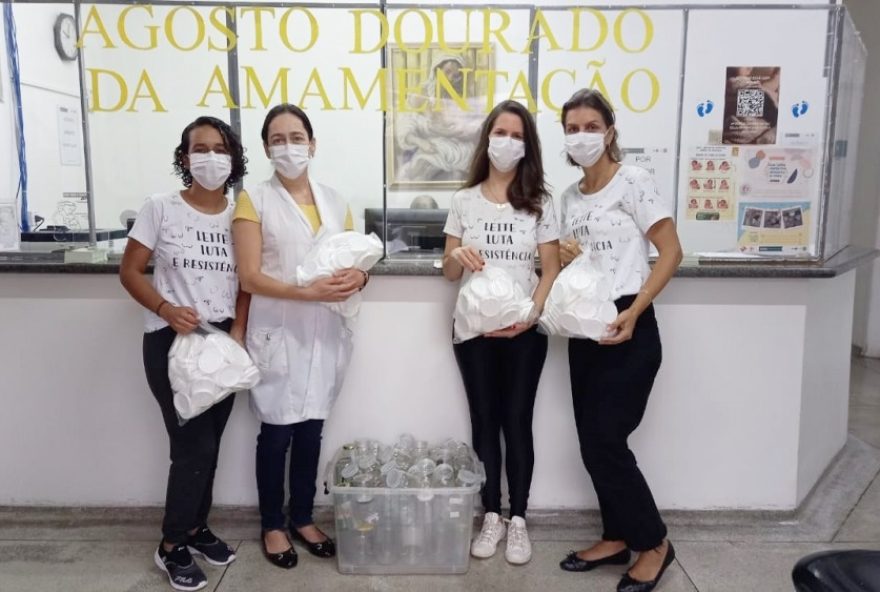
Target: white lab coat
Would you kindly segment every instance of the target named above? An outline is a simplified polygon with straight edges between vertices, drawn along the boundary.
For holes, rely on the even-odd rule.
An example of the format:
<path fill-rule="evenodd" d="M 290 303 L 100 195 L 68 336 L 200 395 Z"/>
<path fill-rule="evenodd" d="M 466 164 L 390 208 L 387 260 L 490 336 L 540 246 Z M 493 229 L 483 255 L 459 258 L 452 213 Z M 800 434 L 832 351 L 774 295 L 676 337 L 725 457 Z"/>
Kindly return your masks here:
<path fill-rule="evenodd" d="M 251 301 L 247 330 L 247 348 L 261 373 L 261 383 L 251 390 L 251 409 L 262 422 L 277 425 L 297 423 L 310 419 L 326 419 L 341 388 L 350 357 L 352 346 L 351 331 L 344 325 L 344 318 L 320 303 L 271 298 L 254 294 Z M 271 179 L 258 185 L 249 195 L 261 220 L 262 238 L 262 273 L 286 283 L 295 283 L 296 269 L 317 241 L 325 236 L 343 232 L 348 205 L 332 188 L 313 182 L 309 183 L 322 221 L 320 231 L 314 235 L 310 222 L 274 174 Z"/>

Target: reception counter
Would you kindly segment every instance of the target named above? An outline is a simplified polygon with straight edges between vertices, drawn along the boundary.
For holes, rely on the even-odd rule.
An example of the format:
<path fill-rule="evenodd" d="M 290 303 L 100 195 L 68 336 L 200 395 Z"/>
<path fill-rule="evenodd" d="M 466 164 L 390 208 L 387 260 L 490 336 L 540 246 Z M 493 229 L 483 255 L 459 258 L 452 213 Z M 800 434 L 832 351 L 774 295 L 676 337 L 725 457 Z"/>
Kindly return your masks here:
<path fill-rule="evenodd" d="M 876 256 L 872 250 L 849 248 L 821 265 L 749 263 L 685 264 L 656 303 L 665 356 L 644 421 L 630 440 L 661 509 L 794 509 L 804 499 L 846 441 L 855 268 Z M 169 451 L 159 411 L 146 385 L 141 360 L 142 309 L 126 295 L 116 276 L 118 264 L 65 264 L 49 262 L 0 262 L 0 501 L 0 505 L 151 505 L 163 503 Z M 389 440 L 405 430 L 427 440 L 449 436 L 469 440 L 467 405 L 451 346 L 451 314 L 457 287 L 443 279 L 431 261 L 384 261 L 373 271 L 357 326 L 355 348 L 345 385 L 324 433 L 322 466 L 338 445 L 359 436 Z M 572 412 L 565 340 L 552 338 L 538 393 L 534 422 L 536 461 L 530 508 L 596 508 L 596 499 L 580 459 Z M 247 394 L 239 394 L 223 443 L 215 490 L 216 504 L 255 505 L 254 450 L 258 424 L 248 411 Z M 318 504 L 330 501 L 319 491 Z"/>

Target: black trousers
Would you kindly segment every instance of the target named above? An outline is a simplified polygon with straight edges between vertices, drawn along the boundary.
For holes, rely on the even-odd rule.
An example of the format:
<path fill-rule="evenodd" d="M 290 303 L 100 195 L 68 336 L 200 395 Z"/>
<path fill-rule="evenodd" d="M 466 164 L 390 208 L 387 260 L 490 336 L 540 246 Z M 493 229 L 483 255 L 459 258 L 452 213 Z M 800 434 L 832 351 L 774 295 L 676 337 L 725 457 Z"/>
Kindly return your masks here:
<path fill-rule="evenodd" d="M 299 423 L 284 425 L 261 424 L 261 430 L 257 440 L 256 457 L 256 473 L 262 530 L 284 530 L 285 520 L 283 511 L 285 467 L 289 448 L 288 484 L 290 497 L 289 506 L 289 524 L 292 529 L 313 524 L 313 510 L 324 420 L 310 419 Z"/>
<path fill-rule="evenodd" d="M 533 328 L 511 339 L 503 338 L 479 337 L 454 345 L 454 351 L 462 376 L 469 404 L 474 449 L 485 466 L 487 480 L 481 494 L 485 511 L 501 513 L 501 468 L 502 460 L 500 435 L 503 431 L 506 453 L 506 470 L 510 500 L 510 515 L 525 517 L 534 463 L 532 423 L 536 392 L 547 352 L 547 337 Z"/>
<path fill-rule="evenodd" d="M 173 402 L 173 395 L 168 374 L 168 352 L 177 334 L 173 329 L 167 327 L 144 335 L 143 342 L 143 358 L 148 384 L 160 407 L 169 439 L 171 464 L 168 477 L 165 510 L 162 529 L 164 539 L 167 543 L 176 544 L 186 541 L 188 531 L 206 524 L 212 501 L 212 493 L 221 437 L 234 404 L 233 394 L 200 415 L 190 419 L 184 426 L 179 425 Z M 232 323 L 231 319 L 214 324 L 227 332 Z"/>
<path fill-rule="evenodd" d="M 574 411 L 582 458 L 597 493 L 604 529 L 603 540 L 623 540 L 633 551 L 645 551 L 661 544 L 667 532 L 650 490 L 627 443 L 628 438 L 641 422 L 653 383 L 661 362 L 661 344 L 653 306 L 649 306 L 638 319 L 632 339 L 619 345 L 601 345 L 591 340 L 573 339 L 569 340 L 569 359 Z M 629 308 L 635 296 L 624 296 L 616 302 L 619 311 Z"/>

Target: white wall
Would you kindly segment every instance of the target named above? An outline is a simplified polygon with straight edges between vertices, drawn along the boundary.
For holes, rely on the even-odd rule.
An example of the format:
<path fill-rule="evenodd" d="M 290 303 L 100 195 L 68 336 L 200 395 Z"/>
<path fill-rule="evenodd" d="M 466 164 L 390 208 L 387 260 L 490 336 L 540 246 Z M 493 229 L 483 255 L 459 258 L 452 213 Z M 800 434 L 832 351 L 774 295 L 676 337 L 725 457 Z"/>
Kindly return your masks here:
<path fill-rule="evenodd" d="M 880 94 L 880 30 L 875 26 L 880 20 L 880 4 L 871 0 L 846 0 L 844 4 L 850 12 L 868 52 L 865 83 L 865 94 L 855 188 L 855 202 L 852 214 L 852 244 L 873 248 L 877 243 L 878 216 L 880 212 L 880 151 L 880 114 L 872 107 Z M 869 354 L 875 356 L 880 355 L 880 348 L 877 343 L 880 338 L 880 290 L 880 263 L 875 262 L 872 266 L 859 267 L 857 278 L 853 343 L 863 349 L 868 345 L 868 330 L 872 332 L 874 344 Z"/>
<path fill-rule="evenodd" d="M 848 424 L 849 376 L 851 353 L 847 347 L 829 347 L 831 343 L 846 344 L 852 334 L 852 315 L 847 306 L 837 306 L 834 302 L 853 302 L 855 287 L 855 271 L 836 278 L 812 282 L 804 330 L 804 357 L 800 419 L 800 442 L 798 454 L 798 504 L 806 497 L 829 463 L 845 444 Z M 816 436 L 824 433 L 831 437 Z"/>
<path fill-rule="evenodd" d="M 658 311 L 665 357 L 642 425 L 630 439 L 661 508 L 706 509 L 717 508 L 792 509 L 845 439 L 848 365 L 839 362 L 849 346 L 850 300 L 832 293 L 852 284 L 851 275 L 841 280 L 676 279 L 659 298 Z M 167 442 L 158 409 L 147 388 L 141 364 L 141 312 L 112 275 L 5 275 L 0 280 L 0 475 L 0 504 L 103 505 L 161 504 L 167 470 Z M 426 438 L 468 438 L 470 430 L 465 397 L 451 347 L 450 322 L 455 286 L 438 277 L 376 277 L 367 289 L 346 384 L 325 430 L 323 463 L 340 444 L 362 435 L 391 440 L 404 430 Z M 534 423 L 536 462 L 531 499 L 532 508 L 596 507 L 596 500 L 581 461 L 573 422 L 565 343 L 554 338 L 539 387 Z M 240 394 L 223 442 L 215 495 L 216 503 L 255 505 L 254 448 L 257 423 L 248 412 L 245 396 Z M 819 322 L 807 332 L 812 319 L 834 319 L 834 329 Z M 816 375 L 824 377 L 815 385 L 804 385 Z"/>

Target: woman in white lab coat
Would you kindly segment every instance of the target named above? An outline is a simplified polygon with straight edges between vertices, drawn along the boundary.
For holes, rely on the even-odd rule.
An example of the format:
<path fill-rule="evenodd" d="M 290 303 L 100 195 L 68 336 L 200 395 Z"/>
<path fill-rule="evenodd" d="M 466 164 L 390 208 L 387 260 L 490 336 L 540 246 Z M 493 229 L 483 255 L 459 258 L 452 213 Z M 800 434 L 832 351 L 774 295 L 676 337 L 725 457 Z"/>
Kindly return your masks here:
<path fill-rule="evenodd" d="M 309 180 L 308 166 L 317 146 L 307 114 L 294 105 L 280 104 L 268 112 L 262 130 L 263 146 L 275 169 L 275 175 L 239 197 L 234 216 L 233 233 L 241 286 L 252 295 L 248 318 L 247 347 L 261 372 L 261 383 L 251 391 L 251 408 L 262 423 L 257 445 L 256 466 L 264 554 L 270 562 L 284 568 L 294 568 L 298 559 L 285 530 L 317 557 L 334 557 L 335 544 L 313 524 L 312 512 L 323 424 L 341 388 L 351 351 L 351 333 L 339 315 L 320 303 L 344 301 L 364 287 L 368 278 L 367 273 L 350 268 L 301 288 L 295 284 L 296 268 L 321 238 L 352 228 L 351 214 L 346 203 L 334 189 Z M 283 511 L 285 463 L 289 448 L 290 513 L 286 524 Z"/>

